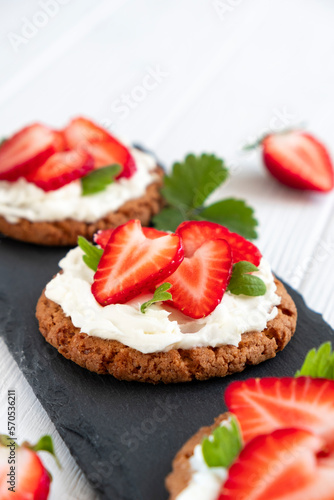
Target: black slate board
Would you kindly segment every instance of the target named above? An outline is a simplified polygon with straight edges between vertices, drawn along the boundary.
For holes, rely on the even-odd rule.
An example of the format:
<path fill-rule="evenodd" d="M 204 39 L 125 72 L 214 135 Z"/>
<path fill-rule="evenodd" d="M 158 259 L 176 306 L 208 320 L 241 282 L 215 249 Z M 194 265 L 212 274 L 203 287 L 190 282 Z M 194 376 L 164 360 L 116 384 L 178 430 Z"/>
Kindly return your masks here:
<path fill-rule="evenodd" d="M 308 309 L 300 295 L 288 287 L 298 309 L 299 316 L 297 332 L 287 348 L 274 359 L 230 377 L 203 382 L 174 385 L 153 385 L 117 381 L 109 376 L 99 376 L 83 369 L 59 355 L 57 351 L 44 341 L 38 330 L 37 322 L 34 316 L 35 305 L 44 286 L 58 270 L 57 264 L 68 249 L 44 248 L 10 240 L 0 236 L 0 298 L 1 302 L 0 319 L 0 332 L 28 381 L 75 458 L 102 499 L 115 500 L 162 500 L 168 498 L 164 486 L 164 478 L 170 470 L 172 459 L 179 448 L 200 426 L 210 424 L 217 415 L 224 411 L 223 394 L 226 387 L 231 381 L 257 376 L 292 376 L 300 366 L 308 350 L 333 337 L 333 331 L 323 320 L 321 316 Z"/>

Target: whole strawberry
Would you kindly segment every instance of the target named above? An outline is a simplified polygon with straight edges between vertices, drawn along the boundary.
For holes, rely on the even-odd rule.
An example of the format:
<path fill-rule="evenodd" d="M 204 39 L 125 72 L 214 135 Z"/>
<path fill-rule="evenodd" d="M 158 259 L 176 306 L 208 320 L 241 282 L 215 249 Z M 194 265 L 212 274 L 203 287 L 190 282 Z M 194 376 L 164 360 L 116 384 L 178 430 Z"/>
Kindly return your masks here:
<path fill-rule="evenodd" d="M 312 135 L 304 131 L 298 130 L 285 131 L 285 132 L 269 134 L 264 137 L 260 142 L 262 148 L 263 160 L 266 167 L 271 174 L 281 183 L 295 189 L 327 192 L 333 189 L 334 185 L 334 174 L 333 165 L 329 154 L 325 146 Z"/>
<path fill-rule="evenodd" d="M 28 443 L 24 443 L 20 446 L 16 445 L 16 441 L 4 435 L 0 435 L 0 496 L 1 500 L 47 500 L 49 493 L 51 480 L 51 476 L 44 466 L 36 451 L 47 451 L 51 453 L 59 464 L 54 452 L 52 440 L 50 436 L 45 436 L 41 438 L 37 444 L 33 446 Z"/>

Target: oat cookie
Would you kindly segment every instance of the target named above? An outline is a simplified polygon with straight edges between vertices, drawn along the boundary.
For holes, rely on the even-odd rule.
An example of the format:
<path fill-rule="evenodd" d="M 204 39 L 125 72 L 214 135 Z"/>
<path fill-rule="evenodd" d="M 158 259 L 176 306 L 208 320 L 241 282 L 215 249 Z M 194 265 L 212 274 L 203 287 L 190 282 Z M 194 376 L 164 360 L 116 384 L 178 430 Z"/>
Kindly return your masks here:
<path fill-rule="evenodd" d="M 266 329 L 261 332 L 257 331 L 244 333 L 238 347 L 230 345 L 224 345 L 220 347 L 200 347 L 189 349 L 173 349 L 167 352 L 145 354 L 114 340 L 108 340 L 81 333 L 79 328 L 75 328 L 70 318 L 66 317 L 61 307 L 47 298 L 43 292 L 38 302 L 36 314 L 39 324 L 40 331 L 47 341 L 57 349 L 62 355 L 89 370 L 101 374 L 111 374 L 116 378 L 122 380 L 156 383 L 162 382 L 166 383 L 187 382 L 195 379 L 204 380 L 214 377 L 220 377 L 243 371 L 247 365 L 255 365 L 273 357 L 287 345 L 295 331 L 297 318 L 297 313 L 295 305 L 292 299 L 281 282 L 275 279 L 278 294 L 281 298 L 277 316 L 268 322 Z"/>
<path fill-rule="evenodd" d="M 166 487 L 170 495 L 168 500 L 175 500 L 180 493 L 188 486 L 192 476 L 192 470 L 188 459 L 193 455 L 194 449 L 198 444 L 201 444 L 204 438 L 211 435 L 216 428 L 220 425 L 222 421 L 227 420 L 229 414 L 227 413 L 222 414 L 216 418 L 214 424 L 200 428 L 181 448 L 176 455 L 172 463 L 172 472 L 167 476 L 165 481 Z"/>
<path fill-rule="evenodd" d="M 32 222 L 26 219 L 21 219 L 16 223 L 9 223 L 4 217 L 0 216 L 0 232 L 15 239 L 42 245 L 57 246 L 72 246 L 76 245 L 79 234 L 92 241 L 93 234 L 100 230 L 116 227 L 127 222 L 130 219 L 139 219 L 143 225 L 148 225 L 152 217 L 159 212 L 163 204 L 163 200 L 160 192 L 163 176 L 163 168 L 157 167 L 155 171 L 159 178 L 147 187 L 145 194 L 135 199 L 130 200 L 125 203 L 117 210 L 109 213 L 95 222 L 89 223 L 68 219 L 51 222 Z"/>

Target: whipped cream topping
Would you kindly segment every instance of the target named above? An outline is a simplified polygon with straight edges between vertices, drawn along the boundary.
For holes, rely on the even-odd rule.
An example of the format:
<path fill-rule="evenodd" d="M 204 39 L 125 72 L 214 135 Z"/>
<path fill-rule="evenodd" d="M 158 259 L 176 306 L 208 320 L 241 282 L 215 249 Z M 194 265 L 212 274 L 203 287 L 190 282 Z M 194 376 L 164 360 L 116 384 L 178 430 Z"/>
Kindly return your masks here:
<path fill-rule="evenodd" d="M 67 254 L 59 263 L 63 271 L 48 283 L 46 290 L 46 297 L 61 306 L 66 316 L 70 317 L 74 325 L 86 334 L 106 339 L 116 340 L 143 353 L 164 352 L 174 348 L 188 349 L 194 347 L 216 346 L 229 344 L 237 346 L 243 333 L 251 331 L 262 331 L 266 326 L 267 322 L 277 315 L 277 306 L 280 302 L 280 298 L 276 293 L 276 288 L 269 264 L 263 257 L 258 270 L 255 274 L 263 280 L 267 288 L 266 294 L 258 297 L 251 297 L 240 295 L 234 295 L 229 292 L 225 293 L 221 302 L 211 314 L 202 319 L 193 319 L 162 303 L 155 304 L 148 308 L 144 315 L 140 310 L 141 304 L 150 299 L 153 295 L 142 295 L 125 304 L 116 304 L 103 307 L 96 301 L 91 291 L 94 272 L 85 265 L 82 259 L 83 251 L 77 246 Z"/>
<path fill-rule="evenodd" d="M 147 186 L 156 180 L 156 176 L 153 171 L 156 165 L 156 161 L 153 156 L 134 148 L 129 148 L 137 166 L 137 170 L 131 178 L 122 178 L 111 184 L 103 191 L 94 195 L 82 196 L 81 182 L 77 179 L 57 190 L 45 192 L 34 184 L 27 182 L 23 177 L 14 182 L 0 181 L 0 214 L 10 223 L 16 223 L 21 217 L 32 222 L 43 221 L 55 221 L 70 218 L 78 221 L 93 222 L 103 217 L 108 213 L 116 210 L 126 202 L 144 195 Z"/>
<path fill-rule="evenodd" d="M 202 451 L 202 443 L 195 446 L 193 454 L 189 459 L 189 463 L 192 474 L 191 479 L 187 486 L 176 498 L 176 500 L 217 500 L 222 484 L 227 480 L 227 469 L 223 467 L 209 467 L 205 462 Z M 230 418 L 219 423 L 222 426 L 230 426 Z M 213 441 L 213 437 L 211 434 L 208 439 Z"/>

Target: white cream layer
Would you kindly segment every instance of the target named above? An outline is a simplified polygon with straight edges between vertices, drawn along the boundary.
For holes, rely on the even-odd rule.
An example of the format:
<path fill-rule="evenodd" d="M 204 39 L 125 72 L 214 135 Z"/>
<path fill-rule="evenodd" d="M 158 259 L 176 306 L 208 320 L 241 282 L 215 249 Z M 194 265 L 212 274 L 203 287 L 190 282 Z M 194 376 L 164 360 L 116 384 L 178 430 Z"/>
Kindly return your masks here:
<path fill-rule="evenodd" d="M 176 500 L 217 500 L 218 495 L 223 484 L 226 480 L 227 476 L 227 469 L 223 467 L 208 467 L 204 459 L 202 451 L 202 443 L 195 446 L 193 454 L 189 459 L 189 463 L 192 473 L 191 479 L 187 486 L 176 498 Z M 230 421 L 228 420 L 223 420 L 220 425 L 223 426 L 228 426 Z M 213 439 L 212 434 L 209 439 Z"/>
<path fill-rule="evenodd" d="M 105 191 L 92 195 L 82 196 L 81 181 L 77 180 L 57 190 L 46 192 L 22 178 L 15 182 L 0 181 L 0 214 L 10 223 L 16 223 L 21 217 L 33 222 L 42 221 L 56 221 L 70 218 L 78 221 L 93 222 L 105 216 L 108 212 L 115 211 L 126 202 L 144 195 L 147 186 L 155 180 L 156 176 L 152 171 L 156 165 L 156 161 L 153 156 L 142 152 L 134 148 L 129 148 L 137 166 L 137 172 L 129 179 L 123 178 L 108 186 Z"/>
<path fill-rule="evenodd" d="M 277 316 L 277 306 L 280 302 L 280 297 L 275 293 L 276 288 L 269 264 L 262 258 L 257 274 L 265 283 L 267 290 L 265 296 L 255 297 L 239 296 L 226 292 L 221 302 L 210 315 L 202 319 L 195 320 L 174 309 L 159 303 L 148 308 L 145 314 L 140 313 L 140 305 L 153 296 L 142 295 L 125 304 L 118 304 L 101 307 L 90 292 L 94 274 L 83 262 L 81 249 L 77 247 L 67 254 L 59 263 L 64 272 L 58 275 L 46 286 L 46 296 L 61 306 L 66 316 L 70 317 L 73 324 L 86 334 L 106 339 L 113 339 L 144 353 L 168 351 L 174 348 L 188 349 L 194 347 L 216 346 L 229 344 L 237 346 L 240 342 L 242 333 L 250 331 L 262 331 L 266 326 L 267 322 Z"/>

